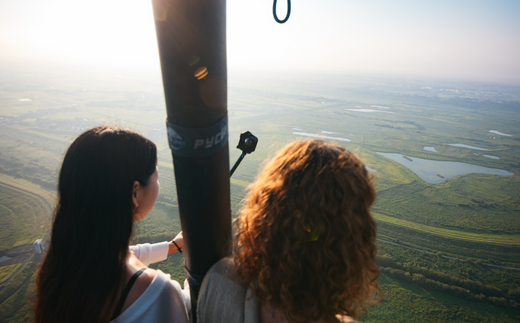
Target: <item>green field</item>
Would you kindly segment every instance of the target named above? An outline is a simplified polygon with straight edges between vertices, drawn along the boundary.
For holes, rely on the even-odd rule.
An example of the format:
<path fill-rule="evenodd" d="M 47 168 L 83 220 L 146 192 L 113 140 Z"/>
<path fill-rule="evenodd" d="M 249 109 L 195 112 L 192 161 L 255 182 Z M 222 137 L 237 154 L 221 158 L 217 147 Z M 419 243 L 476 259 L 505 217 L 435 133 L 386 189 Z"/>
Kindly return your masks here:
<path fill-rule="evenodd" d="M 520 243 L 520 235 L 496 234 L 482 234 L 469 232 L 465 232 L 458 230 L 453 230 L 431 226 L 425 225 L 419 223 L 388 216 L 374 212 L 372 214 L 377 220 L 386 222 L 412 229 L 445 237 L 467 240 L 486 243 L 510 245 L 518 246 Z"/>
<path fill-rule="evenodd" d="M 14 247 L 33 243 L 36 239 L 44 237 L 46 233 L 50 228 L 49 219 L 50 221 L 50 211 L 48 205 L 32 193 L 0 183 L 0 220 L 2 224 L 0 231 L 0 254 L 3 254 L 10 249 Z"/>
<path fill-rule="evenodd" d="M 0 293 L 0 322 L 33 322 L 34 320 L 32 305 L 34 298 L 36 271 L 39 265 L 30 261 L 15 278 Z"/>
<path fill-rule="evenodd" d="M 20 268 L 21 264 L 13 264 L 15 265 L 11 265 L 0 267 L 0 283 L 2 283 L 4 282 L 11 277 L 12 273 L 13 274 Z"/>
<path fill-rule="evenodd" d="M 5 205 L 0 205 L 0 219 L 2 222 L 2 229 L 0 232 L 0 249 L 5 250 L 9 248 L 13 245 L 13 241 L 15 238 L 17 229 L 16 226 L 16 218 L 14 212 Z"/>
<path fill-rule="evenodd" d="M 498 307 L 490 305 L 468 301 L 457 297 L 438 292 L 433 292 L 419 286 L 412 282 L 405 282 L 384 274 L 378 280 L 383 287 L 383 291 L 385 298 L 381 304 L 369 308 L 369 315 L 362 320 L 364 322 L 515 322 L 519 317 L 517 311 Z"/>
<path fill-rule="evenodd" d="M 370 173 L 379 194 L 372 211 L 378 222 L 378 237 L 397 244 L 430 252 L 426 253 L 387 243 L 378 243 L 378 264 L 384 269 L 380 281 L 384 294 L 383 304 L 373 307 L 363 321 L 440 322 L 520 322 L 520 270 L 489 266 L 520 267 L 520 131 L 520 88 L 504 85 L 427 80 L 352 78 L 337 76 L 293 79 L 238 78 L 229 81 L 230 160 L 232 165 L 241 152 L 234 148 L 241 132 L 249 130 L 259 138 L 258 150 L 246 157 L 231 179 L 231 203 L 234 217 L 238 214 L 248 187 L 266 162 L 284 145 L 296 139 L 311 139 L 292 132 L 346 138 L 351 141 L 335 141 L 361 157 L 367 166 L 378 171 Z M 157 242 L 171 239 L 181 230 L 171 156 L 166 139 L 164 101 L 159 77 L 99 79 L 90 74 L 53 77 L 35 71 L 21 75 L 0 76 L 0 82 L 9 85 L 0 89 L 0 182 L 0 250 L 5 253 L 15 246 L 29 243 L 50 229 L 50 215 L 46 201 L 51 207 L 55 202 L 55 189 L 61 159 L 72 140 L 85 129 L 106 123 L 137 129 L 158 145 L 160 193 L 156 206 L 148 216 L 136 225 L 133 242 Z M 448 179 L 439 184 L 428 184 L 408 168 L 381 156 L 376 152 L 399 153 L 413 158 L 464 163 L 509 171 L 516 176 L 467 174 Z M 28 301 L 37 264 L 29 262 L 10 284 L 0 292 L 0 322 L 18 322 L 30 317 Z M 170 274 L 180 282 L 184 280 L 183 257 L 175 255 L 154 267 Z M 432 88 L 458 88 L 461 94 L 455 95 L 420 89 L 425 83 Z M 453 146 L 449 144 L 462 144 L 489 149 L 484 151 Z M 497 136 L 488 130 L 496 130 L 513 136 Z M 33 96 L 33 101 L 21 102 L 17 99 Z M 425 151 L 424 146 L 435 147 L 437 152 Z M 360 112 L 354 109 L 371 109 L 377 112 Z M 0 275 L 13 270 L 1 267 Z M 496 156 L 501 159 L 486 158 L 484 154 Z M 511 94 L 506 101 L 504 93 Z"/>
<path fill-rule="evenodd" d="M 19 322 L 32 320 L 32 314 L 31 301 L 34 294 L 35 276 L 37 264 L 30 261 L 34 251 L 32 244 L 37 238 L 45 238 L 50 228 L 50 209 L 49 202 L 41 196 L 49 198 L 49 194 L 40 187 L 20 179 L 10 178 L 4 175 L 0 177 L 0 223 L 0 256 L 8 255 L 12 258 L 18 259 L 18 263 L 4 266 L 5 262 L 0 262 L 0 322 Z M 19 254 L 19 247 L 23 248 L 22 254 Z M 9 283 L 4 287 L 3 282 Z M 15 254 L 11 255 L 12 250 Z"/>

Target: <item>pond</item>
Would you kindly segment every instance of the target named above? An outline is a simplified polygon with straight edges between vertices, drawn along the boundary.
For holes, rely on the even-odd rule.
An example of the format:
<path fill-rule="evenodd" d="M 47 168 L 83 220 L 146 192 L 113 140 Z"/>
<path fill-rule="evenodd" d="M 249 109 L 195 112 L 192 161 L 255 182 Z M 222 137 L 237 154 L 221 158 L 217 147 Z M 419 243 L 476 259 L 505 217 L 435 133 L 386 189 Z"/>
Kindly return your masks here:
<path fill-rule="evenodd" d="M 448 144 L 451 146 L 465 148 L 476 150 L 482 150 L 486 151 L 490 149 L 488 149 L 482 148 L 474 146 L 467 145 L 463 144 Z"/>
<path fill-rule="evenodd" d="M 503 136 L 511 136 L 513 135 L 503 133 L 496 130 L 489 130 L 490 133 L 492 133 Z"/>
<path fill-rule="evenodd" d="M 425 182 L 434 184 L 438 184 L 450 178 L 471 173 L 477 173 L 506 176 L 514 176 L 514 173 L 504 170 L 486 167 L 460 162 L 444 161 L 430 160 L 407 156 L 395 153 L 385 153 L 377 152 L 377 154 L 397 162 L 411 170 Z"/>
<path fill-rule="evenodd" d="M 0 262 L 1 262 L 11 259 L 11 257 L 3 256 L 1 257 L 0 258 Z"/>
<path fill-rule="evenodd" d="M 436 151 L 435 147 L 430 146 L 427 146 L 423 147 L 423 151 L 424 150 L 432 152 L 437 152 L 437 149 Z"/>
<path fill-rule="evenodd" d="M 334 132 L 322 130 L 321 133 L 330 134 L 339 134 L 341 133 L 335 132 Z"/>
<path fill-rule="evenodd" d="M 381 113 L 388 113 L 395 114 L 395 112 L 387 111 L 378 110 L 372 109 L 364 109 L 359 108 L 355 109 L 344 109 L 347 111 L 359 112 L 374 113 L 380 112 Z"/>
<path fill-rule="evenodd" d="M 316 134 L 312 133 L 300 132 L 293 132 L 291 133 L 297 135 L 301 136 L 316 137 L 314 138 L 330 139 L 340 141 L 351 141 L 350 139 L 341 137 L 335 137 L 323 135 Z"/>

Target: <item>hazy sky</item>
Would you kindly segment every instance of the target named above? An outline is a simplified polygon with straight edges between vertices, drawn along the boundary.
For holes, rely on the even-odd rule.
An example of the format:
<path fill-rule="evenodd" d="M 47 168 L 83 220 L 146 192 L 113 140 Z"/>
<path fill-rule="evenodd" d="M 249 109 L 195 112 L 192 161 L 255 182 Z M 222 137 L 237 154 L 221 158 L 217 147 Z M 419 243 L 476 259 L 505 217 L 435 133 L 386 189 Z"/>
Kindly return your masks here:
<path fill-rule="evenodd" d="M 393 73 L 420 76 L 436 76 L 454 78 L 520 82 L 520 0 L 471 1 L 453 0 L 418 1 L 396 0 L 389 1 L 303 0 L 292 0 L 292 13 L 288 22 L 282 26 L 274 22 L 271 11 L 273 0 L 228 0 L 228 67 L 233 70 L 270 71 L 274 74 L 296 71 L 348 73 Z M 89 64 L 119 66 L 127 68 L 158 69 L 158 61 L 151 2 L 147 0 L 0 0 L 0 62 L 16 60 L 42 61 L 49 60 Z M 280 12 L 285 10 L 285 0 L 279 0 Z"/>

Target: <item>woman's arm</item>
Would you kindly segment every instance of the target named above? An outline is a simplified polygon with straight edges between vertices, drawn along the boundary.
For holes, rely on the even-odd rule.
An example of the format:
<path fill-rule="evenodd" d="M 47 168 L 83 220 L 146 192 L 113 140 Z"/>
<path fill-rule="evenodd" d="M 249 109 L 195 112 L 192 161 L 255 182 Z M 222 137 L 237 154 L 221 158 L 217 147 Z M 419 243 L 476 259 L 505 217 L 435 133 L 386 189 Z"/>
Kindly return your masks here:
<path fill-rule="evenodd" d="M 167 259 L 169 247 L 169 243 L 165 241 L 160 243 L 150 244 L 148 243 L 131 246 L 129 248 L 135 255 L 137 259 L 143 263 L 144 265 L 148 266 L 153 263 L 159 262 Z"/>
<path fill-rule="evenodd" d="M 170 254 L 171 253 L 180 252 L 182 255 L 183 245 L 183 237 L 182 230 L 173 240 L 169 242 L 169 249 L 168 253 Z"/>
<path fill-rule="evenodd" d="M 134 246 L 130 246 L 129 248 L 142 263 L 147 266 L 151 264 L 159 262 L 167 259 L 168 254 L 177 252 L 178 250 L 177 246 L 172 242 L 174 241 L 179 247 L 181 251 L 183 248 L 183 237 L 181 231 L 172 241 L 168 242 L 163 242 L 152 244 L 147 243 L 143 244 L 139 244 Z"/>

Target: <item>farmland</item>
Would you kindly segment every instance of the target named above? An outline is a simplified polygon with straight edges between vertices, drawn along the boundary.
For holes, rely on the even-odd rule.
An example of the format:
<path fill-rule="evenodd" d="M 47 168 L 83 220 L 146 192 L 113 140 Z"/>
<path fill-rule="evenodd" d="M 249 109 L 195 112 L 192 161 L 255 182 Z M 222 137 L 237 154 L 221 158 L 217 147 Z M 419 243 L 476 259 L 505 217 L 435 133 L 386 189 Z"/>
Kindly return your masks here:
<path fill-rule="evenodd" d="M 234 217 L 238 213 L 248 185 L 253 182 L 264 164 L 279 148 L 296 139 L 310 139 L 300 133 L 348 139 L 334 141 L 360 156 L 370 170 L 379 195 L 372 211 L 378 223 L 378 261 L 382 271 L 380 282 L 385 295 L 382 304 L 371 308 L 363 321 L 401 321 L 516 322 L 520 320 L 520 270 L 503 268 L 510 267 L 520 268 L 520 134 L 518 126 L 520 119 L 519 88 L 505 85 L 423 80 L 343 78 L 337 76 L 293 79 L 229 78 L 230 159 L 233 164 L 240 152 L 234 148 L 240 132 L 249 130 L 259 138 L 257 150 L 243 161 L 231 180 L 231 203 Z M 109 124 L 133 128 L 151 138 L 158 145 L 160 193 L 155 209 L 135 227 L 134 242 L 155 242 L 173 238 L 180 229 L 176 191 L 170 153 L 166 140 L 164 99 L 159 75 L 142 77 L 98 76 L 89 74 L 52 76 L 38 71 L 20 73 L 9 72 L 0 78 L 0 257 L 48 235 L 51 221 L 49 207 L 54 206 L 57 175 L 64 152 L 73 139 L 83 131 L 96 125 Z M 40 259 L 35 257 L 6 267 L 0 262 L 0 282 L 20 270 L 9 284 L 0 290 L 0 322 L 16 322 L 29 318 L 30 291 L 34 286 L 34 275 Z M 512 172 L 514 176 L 470 173 L 446 179 L 438 184 L 429 183 L 401 164 L 377 153 L 400 153 L 411 159 L 457 162 Z M 175 255 L 155 266 L 180 281 L 184 278 L 182 255 Z M 452 145 L 463 144 L 488 150 L 484 151 Z M 456 87 L 460 94 L 442 90 Z M 494 134 L 489 130 L 496 130 L 509 136 Z M 484 154 L 496 156 L 500 159 L 486 158 Z M 436 151 L 428 151 L 423 147 L 434 147 Z M 29 251 L 20 257 L 30 257 Z"/>

